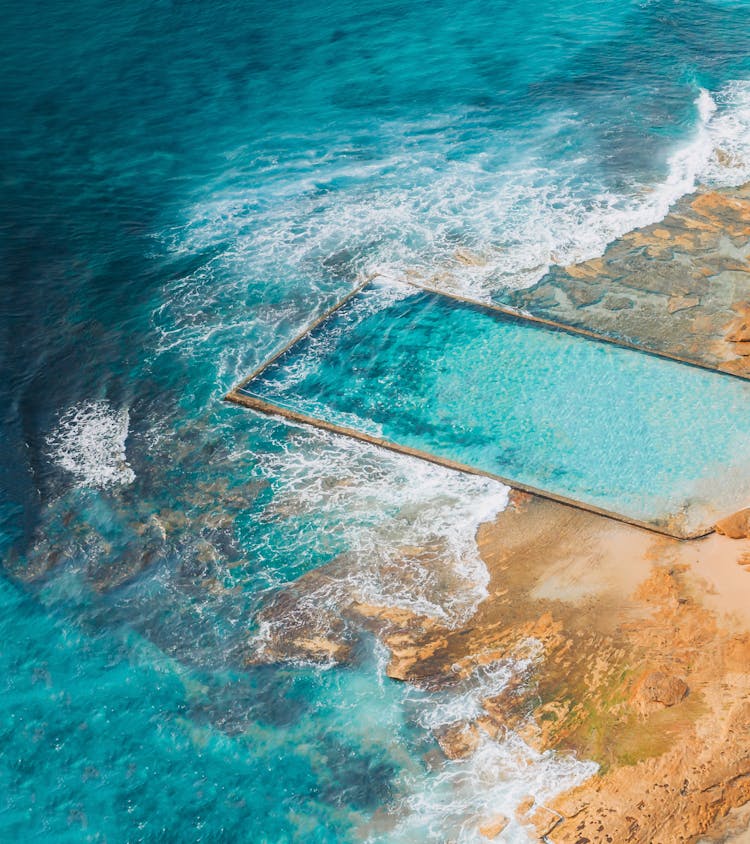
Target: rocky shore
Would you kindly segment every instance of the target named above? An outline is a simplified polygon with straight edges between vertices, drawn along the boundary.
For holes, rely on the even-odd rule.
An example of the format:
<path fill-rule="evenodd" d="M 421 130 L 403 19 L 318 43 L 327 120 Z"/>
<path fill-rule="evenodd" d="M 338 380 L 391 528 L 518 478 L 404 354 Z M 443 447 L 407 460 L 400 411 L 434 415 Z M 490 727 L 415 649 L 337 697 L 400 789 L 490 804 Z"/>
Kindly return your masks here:
<path fill-rule="evenodd" d="M 641 347 L 750 378 L 750 275 L 750 184 L 737 188 L 698 192 L 681 198 L 661 222 L 630 232 L 611 244 L 602 257 L 571 266 L 553 268 L 539 283 L 528 289 L 505 291 L 501 298 L 506 305 L 543 318 L 564 323 Z"/>
<path fill-rule="evenodd" d="M 611 243 L 602 256 L 566 266 L 555 265 L 555 255 L 550 255 L 553 265 L 538 282 L 528 287 L 501 286 L 493 291 L 493 303 L 521 313 L 703 366 L 750 378 L 750 295 L 748 284 L 750 249 L 750 183 L 738 187 L 696 191 L 679 199 L 661 221 L 629 232 Z M 464 248 L 456 249 L 452 264 L 427 277 L 415 271 L 410 280 L 424 286 L 461 296 L 453 271 L 466 265 L 484 266 L 487 259 Z"/>
<path fill-rule="evenodd" d="M 264 479 L 240 479 L 234 454 L 203 443 L 201 431 L 181 431 L 158 458 L 137 467 L 143 483 L 150 467 L 174 458 L 180 472 L 194 471 L 194 479 L 178 505 L 158 508 L 132 491 L 125 491 L 121 507 L 108 515 L 126 525 L 118 545 L 99 529 L 102 520 L 76 524 L 64 497 L 48 510 L 48 523 L 27 560 L 6 560 L 6 570 L 19 580 L 42 584 L 55 569 L 73 568 L 95 595 L 112 602 L 147 571 L 170 570 L 169 588 L 185 598 L 176 611 L 190 616 L 191 641 L 179 626 L 162 625 L 162 598 L 153 598 L 154 624 L 143 614 L 147 636 L 168 653 L 186 661 L 213 660 L 216 646 L 234 666 L 304 660 L 322 664 L 356 662 L 362 643 L 374 636 L 386 651 L 389 677 L 425 689 L 451 691 L 495 665 L 523 666 L 500 691 L 483 696 L 479 714 L 435 728 L 433 752 L 444 760 L 469 760 L 485 744 L 511 731 L 536 750 L 569 754 L 598 763 L 598 773 L 575 789 L 541 805 L 531 797 L 518 805 L 515 818 L 491 811 L 472 819 L 477 836 L 499 841 L 523 825 L 531 837 L 559 844 L 742 841 L 750 823 L 750 517 L 744 512 L 720 524 L 721 533 L 682 542 L 559 503 L 513 491 L 508 508 L 479 529 L 476 540 L 489 577 L 485 593 L 456 567 L 456 551 L 445 534 L 416 540 L 409 496 L 400 525 L 387 535 L 388 552 L 369 562 L 345 553 L 274 591 L 261 610 L 252 636 L 256 605 L 243 603 L 242 586 L 253 569 L 237 536 L 237 525 L 264 490 Z M 621 238 L 601 259 L 554 272 L 533 289 L 514 293 L 514 303 L 543 316 L 577 324 L 743 376 L 750 375 L 750 188 L 685 197 L 664 222 Z M 319 487 L 322 496 L 350 483 L 339 462 Z M 212 617 L 235 619 L 233 638 L 213 643 Z M 299 506 L 293 496 L 269 506 L 265 516 L 295 530 L 281 510 Z M 202 479 L 208 460 L 223 467 L 220 478 Z M 474 592 L 452 613 L 451 596 L 465 596 Z M 54 528 L 65 527 L 64 543 Z"/>
<path fill-rule="evenodd" d="M 489 595 L 466 623 L 450 627 L 402 608 L 367 605 L 342 594 L 338 606 L 315 614 L 307 598 L 338 576 L 333 569 L 310 572 L 266 609 L 266 621 L 278 621 L 278 632 L 251 661 L 286 659 L 347 660 L 360 630 L 374 632 L 389 650 L 388 676 L 424 687 L 449 688 L 481 666 L 534 653 L 533 667 L 492 698 L 485 699 L 481 716 L 445 727 L 435 737 L 447 758 L 470 756 L 484 735 L 497 737 L 510 728 L 536 749 L 570 752 L 600 764 L 599 774 L 549 805 L 522 804 L 518 811 L 531 836 L 553 842 L 680 842 L 727 839 L 729 832 L 745 828 L 750 816 L 740 810 L 750 799 L 750 608 L 745 599 L 750 583 L 750 540 L 717 535 L 690 542 L 674 540 L 560 504 L 516 493 L 508 509 L 479 530 L 478 543 L 490 574 Z M 502 840 L 503 818 L 476 819 L 487 838 Z"/>
<path fill-rule="evenodd" d="M 435 736 L 446 758 L 470 757 L 483 739 L 513 730 L 535 749 L 560 751 L 599 763 L 598 774 L 543 807 L 530 798 L 518 807 L 517 818 L 534 838 L 560 844 L 639 842 L 643 844 L 742 840 L 750 822 L 750 525 L 747 512 L 725 522 L 720 531 L 699 540 L 678 541 L 548 500 L 513 492 L 509 508 L 479 530 L 477 541 L 490 577 L 487 597 L 468 620 L 455 625 L 396 606 L 374 605 L 334 585 L 345 580 L 345 560 L 309 573 L 276 595 L 262 613 L 266 638 L 248 648 L 249 662 L 295 659 L 347 661 L 362 634 L 374 634 L 389 650 L 388 676 L 426 688 L 449 688 L 483 666 L 533 655 L 528 668 L 495 696 L 484 699 L 480 716 L 441 728 Z M 600 259 L 553 272 L 532 289 L 508 294 L 508 305 L 745 377 L 750 375 L 750 186 L 732 191 L 704 192 L 683 198 L 664 221 L 621 238 Z M 477 819 L 477 834 L 500 841 L 509 819 L 499 815 Z M 419 558 L 421 567 L 440 549 L 404 547 L 404 559 Z M 411 568 L 394 560 L 391 572 L 380 572 L 397 583 Z M 312 596 L 324 593 L 328 598 L 325 611 Z"/>

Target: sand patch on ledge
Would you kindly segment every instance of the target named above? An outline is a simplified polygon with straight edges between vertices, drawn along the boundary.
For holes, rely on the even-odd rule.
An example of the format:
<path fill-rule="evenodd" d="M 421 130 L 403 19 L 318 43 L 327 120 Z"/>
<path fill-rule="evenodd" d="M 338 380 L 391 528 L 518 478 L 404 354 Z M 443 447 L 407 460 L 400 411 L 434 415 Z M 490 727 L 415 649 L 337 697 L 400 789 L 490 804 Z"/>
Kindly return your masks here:
<path fill-rule="evenodd" d="M 675 558 L 689 566 L 703 590 L 701 600 L 706 607 L 716 613 L 723 625 L 741 630 L 750 630 L 750 540 L 733 540 L 715 533 L 707 537 L 678 546 Z"/>
<path fill-rule="evenodd" d="M 750 539 L 734 540 L 715 534 L 688 542 L 677 542 L 634 529 L 621 523 L 607 522 L 596 518 L 583 525 L 578 518 L 572 532 L 563 531 L 556 542 L 554 555 L 547 563 L 529 594 L 532 599 L 560 601 L 581 606 L 589 602 L 595 615 L 594 621 L 599 627 L 608 623 L 604 609 L 608 604 L 615 605 L 622 611 L 626 605 L 625 597 L 633 594 L 638 585 L 647 578 L 655 562 L 687 565 L 701 591 L 701 603 L 720 617 L 724 626 L 750 630 Z M 487 530 L 483 544 L 485 554 L 491 553 L 488 547 L 495 541 L 504 542 L 493 530 Z M 534 522 L 535 516 L 529 511 L 526 521 Z"/>
<path fill-rule="evenodd" d="M 479 533 L 478 540 L 481 552 L 486 561 L 491 560 L 490 571 L 495 568 L 506 569 L 507 560 L 513 559 L 513 567 L 533 575 L 533 581 L 522 575 L 516 584 L 527 593 L 529 599 L 540 603 L 561 602 L 577 607 L 597 608 L 594 620 L 598 629 L 610 629 L 612 618 L 606 611 L 606 606 L 623 605 L 623 596 L 630 595 L 651 570 L 650 551 L 656 537 L 646 531 L 634 530 L 631 526 L 554 505 L 549 507 L 539 500 L 515 493 L 515 514 L 510 514 L 508 519 L 485 526 Z M 515 572 L 507 572 L 505 579 L 516 578 Z"/>

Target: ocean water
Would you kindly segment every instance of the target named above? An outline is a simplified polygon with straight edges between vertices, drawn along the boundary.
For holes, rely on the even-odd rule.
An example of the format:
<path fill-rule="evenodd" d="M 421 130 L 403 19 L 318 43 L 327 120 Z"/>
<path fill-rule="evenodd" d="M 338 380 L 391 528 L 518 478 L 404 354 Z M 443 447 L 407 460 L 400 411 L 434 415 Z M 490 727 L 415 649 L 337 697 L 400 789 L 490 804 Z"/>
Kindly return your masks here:
<path fill-rule="evenodd" d="M 310 597 L 322 605 L 346 594 L 412 605 L 452 624 L 466 618 L 486 592 L 487 575 L 473 542 L 476 526 L 504 508 L 506 487 L 262 417 L 220 402 L 223 394 L 369 273 L 422 278 L 485 300 L 510 285 L 532 285 L 551 264 L 591 257 L 621 232 L 663 216 L 671 201 L 698 183 L 737 184 L 750 177 L 750 38 L 747 2 L 367 3 L 190 3 L 168 0 L 58 4 L 9 0 L 0 37 L 0 174 L 3 200 L 0 206 L 0 515 L 2 662 L 0 705 L 0 837 L 45 841 L 472 841 L 484 816 L 507 812 L 528 792 L 543 798 L 592 773 L 587 761 L 534 753 L 512 734 L 458 763 L 440 759 L 427 713 L 435 711 L 449 724 L 523 665 L 512 662 L 443 698 L 387 680 L 379 643 L 350 630 L 353 657 L 346 665 L 246 662 L 263 641 L 257 615 L 278 589 L 331 562 L 344 572 L 335 591 Z M 432 548 L 430 566 L 419 561 L 403 584 L 392 573 L 415 546 Z M 515 823 L 506 840 L 527 840 Z"/>
<path fill-rule="evenodd" d="M 407 285 L 376 280 L 351 298 L 236 392 L 275 406 L 495 475 L 687 536 L 709 531 L 716 520 L 741 508 L 750 497 L 750 384 L 740 379 L 554 329 Z"/>

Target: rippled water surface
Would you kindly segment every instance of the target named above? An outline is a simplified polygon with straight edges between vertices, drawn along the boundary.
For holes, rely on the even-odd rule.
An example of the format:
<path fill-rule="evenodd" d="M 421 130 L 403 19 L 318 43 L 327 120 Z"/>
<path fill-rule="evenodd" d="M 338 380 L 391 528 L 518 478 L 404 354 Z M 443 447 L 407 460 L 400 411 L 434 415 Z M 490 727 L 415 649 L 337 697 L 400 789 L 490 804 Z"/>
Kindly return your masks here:
<path fill-rule="evenodd" d="M 593 256 L 616 235 L 663 215 L 671 201 L 698 183 L 736 184 L 750 179 L 750 39 L 747 2 L 358 3 L 144 2 L 58 4 L 9 0 L 0 37 L 1 312 L 0 327 L 0 546 L 2 550 L 0 685 L 0 832 L 3 838 L 60 841 L 188 840 L 226 841 L 473 840 L 482 817 L 512 808 L 527 793 L 545 796 L 591 773 L 585 762 L 534 754 L 515 737 L 481 746 L 467 761 L 447 762 L 437 754 L 429 712 L 449 723 L 523 666 L 501 665 L 441 700 L 387 680 L 379 643 L 359 633 L 348 665 L 263 663 L 259 610 L 276 589 L 334 560 L 342 573 L 337 586 L 362 599 L 415 607 L 452 624 L 467 617 L 486 592 L 487 575 L 473 542 L 476 526 L 506 506 L 507 488 L 255 415 L 219 401 L 226 391 L 370 272 L 427 277 L 435 284 L 486 300 L 505 287 L 533 285 L 550 265 Z M 413 575 L 395 587 L 388 575 L 413 547 L 431 548 L 430 567 L 415 558 Z"/>

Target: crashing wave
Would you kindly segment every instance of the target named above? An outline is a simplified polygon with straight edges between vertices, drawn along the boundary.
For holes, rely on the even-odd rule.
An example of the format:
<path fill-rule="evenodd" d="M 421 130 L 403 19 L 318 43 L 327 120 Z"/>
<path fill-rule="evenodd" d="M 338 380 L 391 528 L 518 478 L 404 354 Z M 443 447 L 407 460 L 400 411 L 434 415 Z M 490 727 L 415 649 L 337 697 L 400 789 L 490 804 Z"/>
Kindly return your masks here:
<path fill-rule="evenodd" d="M 319 432 L 293 433 L 282 452 L 258 454 L 260 470 L 273 486 L 273 498 L 265 517 L 283 531 L 285 557 L 304 561 L 318 529 L 332 531 L 339 562 L 335 577 L 325 578 L 284 611 L 296 614 L 294 619 L 278 614 L 260 631 L 256 647 L 263 649 L 262 639 L 286 630 L 303 620 L 305 624 L 325 623 L 327 612 L 337 617 L 339 609 L 354 602 L 401 608 L 453 625 L 468 619 L 486 596 L 489 576 L 476 544 L 477 526 L 491 519 L 507 506 L 509 487 L 491 479 L 455 472 L 419 459 L 390 452 L 346 438 Z"/>
<path fill-rule="evenodd" d="M 47 443 L 50 457 L 58 465 L 73 475 L 79 486 L 103 489 L 130 484 L 136 476 L 127 461 L 125 447 L 129 426 L 129 412 L 127 408 L 115 409 L 106 401 L 80 403 L 70 408 L 60 415 L 57 429 L 48 436 Z"/>
<path fill-rule="evenodd" d="M 463 844 L 486 842 L 489 836 L 480 829 L 501 816 L 507 820 L 501 841 L 523 844 L 535 839 L 516 815 L 519 804 L 532 798 L 535 804 L 541 806 L 555 796 L 581 783 L 599 770 L 596 763 L 579 760 L 570 755 L 533 750 L 517 733 L 507 730 L 494 740 L 480 730 L 476 747 L 465 758 L 445 760 L 437 769 L 426 775 L 413 775 L 403 783 L 405 794 L 389 811 L 396 824 L 384 834 L 376 832 L 367 836 L 370 844 L 386 841 L 396 844 L 418 840 L 428 842 L 454 841 Z M 456 687 L 437 692 L 413 689 L 407 694 L 420 726 L 433 732 L 456 723 L 471 721 L 483 714 L 483 701 L 501 693 L 515 678 L 523 678 L 542 656 L 542 645 L 531 638 L 524 643 L 525 654 L 479 667 Z"/>
<path fill-rule="evenodd" d="M 201 344 L 198 332 L 222 310 L 224 331 L 231 331 L 226 309 L 236 307 L 237 329 L 248 330 L 249 309 L 236 284 L 246 289 L 248 273 L 257 280 L 277 279 L 276 284 L 289 284 L 293 300 L 300 278 L 304 278 L 307 310 L 292 318 L 302 325 L 309 314 L 309 295 L 330 300 L 333 278 L 341 291 L 357 277 L 380 275 L 403 280 L 413 279 L 476 299 L 490 299 L 495 289 L 533 286 L 554 265 L 568 265 L 600 256 L 610 242 L 632 230 L 660 221 L 678 199 L 703 184 L 711 187 L 734 186 L 750 180 L 750 82 L 733 81 L 713 93 L 701 89 L 695 103 L 696 122 L 689 139 L 669 155 L 663 180 L 640 182 L 637 172 L 623 185 L 605 187 L 589 168 L 586 150 L 557 159 L 545 157 L 546 148 L 560 143 L 559 136 L 574 130 L 580 117 L 573 113 L 557 114 L 519 139 L 503 130 L 490 131 L 484 149 L 463 157 L 451 154 L 450 141 L 453 119 L 449 114 L 430 131 L 431 146 L 399 150 L 405 135 L 417 133 L 418 127 L 396 124 L 383 127 L 384 153 L 375 166 L 340 160 L 334 147 L 322 161 L 314 184 L 280 166 L 278 175 L 264 192 L 242 185 L 225 189 L 189 211 L 186 225 L 169 233 L 172 248 L 181 254 L 216 248 L 215 257 L 192 278 L 175 282 L 168 306 L 181 331 L 162 329 L 167 348 L 178 332 L 184 345 Z M 347 189 L 323 191 L 313 187 L 346 174 Z M 518 146 L 517 160 L 509 160 L 507 150 Z"/>

